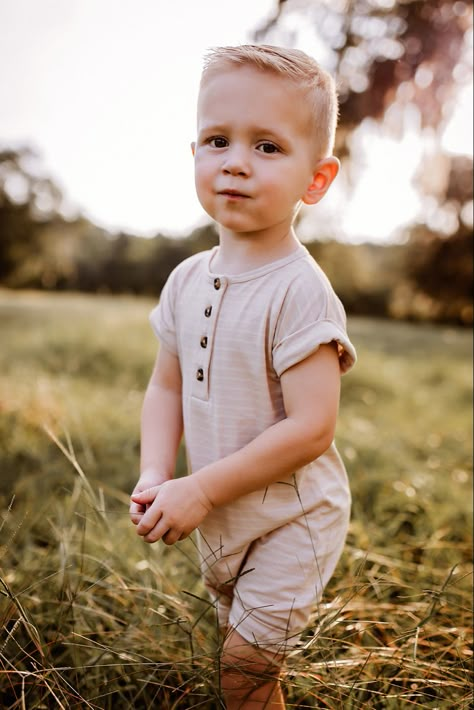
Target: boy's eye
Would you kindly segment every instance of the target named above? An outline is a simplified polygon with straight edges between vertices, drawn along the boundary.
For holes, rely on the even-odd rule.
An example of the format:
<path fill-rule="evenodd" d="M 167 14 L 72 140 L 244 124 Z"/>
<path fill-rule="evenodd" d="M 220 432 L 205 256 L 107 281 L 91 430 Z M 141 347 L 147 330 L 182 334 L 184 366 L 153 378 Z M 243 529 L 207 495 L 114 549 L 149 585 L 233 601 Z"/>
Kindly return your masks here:
<path fill-rule="evenodd" d="M 209 140 L 209 144 L 213 147 L 218 148 L 222 148 L 227 147 L 228 143 L 227 139 L 223 137 L 217 136 L 218 137 L 214 137 Z"/>
<path fill-rule="evenodd" d="M 258 150 L 267 154 L 270 154 L 279 152 L 279 148 L 274 144 L 269 142 L 263 142 L 257 146 L 257 150 Z"/>

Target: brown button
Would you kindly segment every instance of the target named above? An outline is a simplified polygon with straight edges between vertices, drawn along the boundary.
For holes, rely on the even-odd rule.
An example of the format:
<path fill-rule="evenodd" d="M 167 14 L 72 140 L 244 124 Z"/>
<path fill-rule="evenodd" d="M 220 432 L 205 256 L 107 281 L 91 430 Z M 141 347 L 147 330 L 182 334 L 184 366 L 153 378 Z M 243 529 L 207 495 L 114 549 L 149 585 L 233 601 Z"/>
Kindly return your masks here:
<path fill-rule="evenodd" d="M 212 306 L 207 306 L 204 312 L 204 315 L 209 318 L 212 312 Z"/>
<path fill-rule="evenodd" d="M 203 381 L 204 379 L 204 373 L 202 368 L 199 368 L 196 373 L 196 379 L 199 381 Z"/>
<path fill-rule="evenodd" d="M 207 348 L 208 340 L 207 336 L 203 336 L 200 341 L 200 344 L 203 349 Z"/>
<path fill-rule="evenodd" d="M 219 290 L 221 286 L 221 282 L 219 278 L 215 278 L 214 281 L 214 288 L 217 290 Z"/>

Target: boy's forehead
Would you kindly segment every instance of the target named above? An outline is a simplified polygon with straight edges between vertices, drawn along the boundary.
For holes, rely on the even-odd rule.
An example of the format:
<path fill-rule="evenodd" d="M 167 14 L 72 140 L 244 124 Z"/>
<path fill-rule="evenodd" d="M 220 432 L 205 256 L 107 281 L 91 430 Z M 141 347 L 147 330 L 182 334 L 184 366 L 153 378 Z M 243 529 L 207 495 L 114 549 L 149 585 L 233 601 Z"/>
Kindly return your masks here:
<path fill-rule="evenodd" d="M 263 86 L 272 87 L 277 91 L 283 92 L 289 89 L 297 90 L 300 88 L 292 79 L 274 71 L 246 65 L 224 64 L 221 68 L 206 72 L 202 77 L 199 96 L 205 95 L 210 91 L 216 91 L 225 92 L 229 86 L 238 87 L 240 91 L 251 94 L 256 91 L 260 91 Z"/>
<path fill-rule="evenodd" d="M 230 106 L 238 103 L 240 117 L 250 119 L 253 114 L 267 115 L 271 117 L 277 107 L 279 116 L 304 118 L 305 122 L 310 118 L 309 102 L 306 90 L 289 78 L 274 72 L 251 67 L 226 66 L 220 71 L 214 71 L 203 78 L 198 97 L 197 112 L 199 121 L 226 114 Z"/>

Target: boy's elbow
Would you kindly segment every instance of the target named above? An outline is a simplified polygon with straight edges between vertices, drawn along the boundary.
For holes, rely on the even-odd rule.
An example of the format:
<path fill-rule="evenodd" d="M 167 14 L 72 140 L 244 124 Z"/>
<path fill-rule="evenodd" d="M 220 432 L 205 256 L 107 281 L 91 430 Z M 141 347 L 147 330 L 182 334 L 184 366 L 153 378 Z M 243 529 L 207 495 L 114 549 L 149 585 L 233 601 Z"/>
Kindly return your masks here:
<path fill-rule="evenodd" d="M 303 449 L 305 453 L 305 464 L 313 461 L 327 451 L 333 442 L 335 433 L 335 426 L 331 425 L 327 425 L 323 427 L 309 430 L 304 438 Z"/>

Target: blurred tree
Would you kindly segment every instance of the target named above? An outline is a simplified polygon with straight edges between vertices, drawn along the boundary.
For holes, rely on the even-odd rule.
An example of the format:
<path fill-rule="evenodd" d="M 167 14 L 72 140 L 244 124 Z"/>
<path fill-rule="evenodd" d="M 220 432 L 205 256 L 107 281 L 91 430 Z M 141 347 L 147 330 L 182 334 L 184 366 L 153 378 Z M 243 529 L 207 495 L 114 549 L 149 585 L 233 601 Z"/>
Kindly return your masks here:
<path fill-rule="evenodd" d="M 462 324 L 473 324 L 472 284 L 473 280 L 473 234 L 472 223 L 473 159 L 466 156 L 446 156 L 438 155 L 436 160 L 438 189 L 430 197 L 433 203 L 431 211 L 427 210 L 427 221 L 411 226 L 408 244 L 404 249 L 405 255 L 403 272 L 404 278 L 395 287 L 391 296 L 389 310 L 397 317 L 413 317 L 444 321 L 457 321 Z M 436 165 L 430 165 L 432 171 Z"/>
<path fill-rule="evenodd" d="M 62 288 L 81 287 L 78 281 L 78 271 L 81 259 L 87 259 L 91 264 L 100 262 L 100 254 L 107 250 L 106 233 L 82 217 L 66 218 L 64 214 L 65 200 L 60 189 L 46 173 L 39 158 L 33 150 L 27 147 L 0 151 L 0 283 L 12 287 L 45 288 Z"/>
<path fill-rule="evenodd" d="M 24 163 L 31 155 L 31 151 L 24 149 L 18 151 L 10 150 L 0 151 L 0 279 L 7 277 L 15 267 L 21 257 L 23 250 L 31 251 L 36 239 L 36 235 L 32 219 L 34 181 Z"/>
<path fill-rule="evenodd" d="M 351 139 L 355 129 L 365 122 L 380 121 L 394 134 L 402 138 L 405 113 L 410 109 L 411 120 L 418 123 L 421 139 L 426 136 L 429 147 L 417 179 L 418 187 L 425 197 L 423 221 L 408 229 L 408 247 L 405 251 L 405 264 L 400 282 L 395 289 L 390 308 L 394 315 L 426 318 L 453 319 L 472 323 L 472 157 L 446 155 L 441 148 L 441 135 L 453 111 L 460 88 L 472 79 L 472 4 L 459 0 L 276 0 L 274 15 L 253 33 L 255 41 L 295 46 L 314 44 L 314 50 L 336 77 L 340 99 L 340 119 L 335 153 L 341 158 L 350 160 Z"/>
<path fill-rule="evenodd" d="M 472 26 L 472 8 L 470 3 L 457 0 L 276 0 L 275 14 L 254 33 L 255 40 L 298 46 L 300 37 L 306 46 L 312 39 L 316 48 L 322 44 L 321 54 L 326 55 L 326 63 L 337 79 L 340 102 L 340 118 L 338 136 L 338 155 L 348 153 L 351 131 L 367 118 L 380 120 L 386 117 L 387 109 L 411 103 L 418 108 L 421 125 L 437 128 L 452 110 L 457 87 L 469 79 L 470 70 L 465 43 L 468 31 Z"/>
<path fill-rule="evenodd" d="M 13 288 L 70 289 L 89 291 L 125 292 L 142 293 L 158 296 L 171 270 L 181 261 L 194 253 L 217 245 L 217 232 L 212 224 L 194 230 L 190 236 L 177 239 L 158 234 L 150 240 L 123 233 L 114 235 L 98 227 L 80 215 L 68 220 L 62 213 L 65 200 L 59 189 L 45 173 L 36 154 L 28 148 L 0 151 L 0 284 Z"/>

